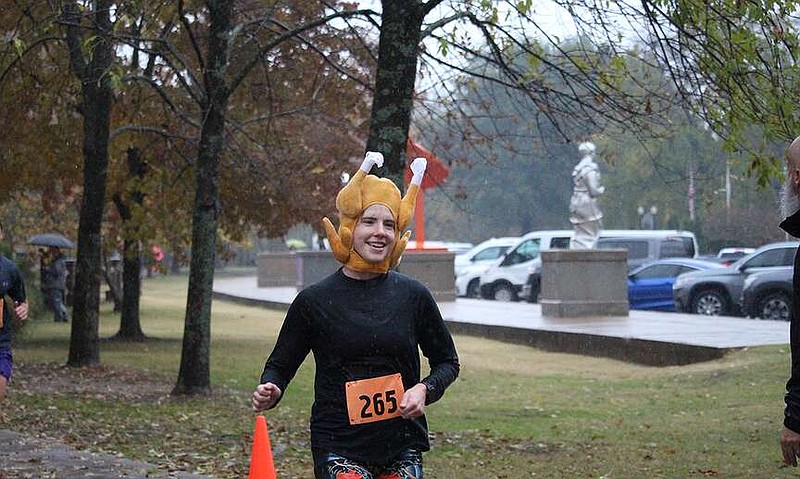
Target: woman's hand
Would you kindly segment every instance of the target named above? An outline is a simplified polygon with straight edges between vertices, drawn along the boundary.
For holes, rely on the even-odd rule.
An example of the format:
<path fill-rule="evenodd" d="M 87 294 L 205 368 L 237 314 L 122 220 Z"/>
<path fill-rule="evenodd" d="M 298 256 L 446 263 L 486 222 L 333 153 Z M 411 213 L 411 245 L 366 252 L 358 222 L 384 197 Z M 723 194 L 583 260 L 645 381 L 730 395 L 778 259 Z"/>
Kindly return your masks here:
<path fill-rule="evenodd" d="M 423 383 L 418 383 L 413 387 L 405 391 L 399 406 L 400 415 L 405 419 L 410 419 L 422 416 L 424 413 L 425 403 L 427 395 L 427 388 Z"/>
<path fill-rule="evenodd" d="M 282 394 L 281 388 L 270 382 L 258 385 L 252 396 L 252 406 L 254 411 L 261 411 L 273 408 L 276 405 Z"/>

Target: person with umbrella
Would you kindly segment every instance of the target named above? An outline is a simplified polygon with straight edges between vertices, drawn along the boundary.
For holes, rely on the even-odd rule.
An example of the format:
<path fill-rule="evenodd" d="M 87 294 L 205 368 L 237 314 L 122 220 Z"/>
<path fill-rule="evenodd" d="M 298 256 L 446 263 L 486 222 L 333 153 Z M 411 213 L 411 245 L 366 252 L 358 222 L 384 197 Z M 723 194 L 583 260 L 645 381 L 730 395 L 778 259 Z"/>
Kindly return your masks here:
<path fill-rule="evenodd" d="M 40 249 L 41 258 L 40 263 L 40 273 L 41 289 L 45 296 L 48 306 L 53 310 L 55 322 L 67 322 L 67 309 L 65 303 L 65 296 L 67 272 L 66 260 L 61 252 L 61 248 L 70 249 L 74 248 L 74 243 L 64 236 L 57 233 L 44 233 L 28 237 L 28 244 L 38 246 L 48 247 L 47 251 Z"/>
<path fill-rule="evenodd" d="M 0 400 L 5 397 L 7 385 L 12 376 L 13 362 L 13 356 L 11 348 L 11 324 L 10 317 L 6 313 L 7 309 L 3 299 L 9 295 L 14 302 L 14 311 L 20 320 L 26 320 L 28 315 L 28 306 L 23 278 L 15 263 L 4 256 L 0 256 Z M 0 221 L 0 242 L 3 238 L 3 227 Z"/>
<path fill-rule="evenodd" d="M 28 244 L 36 246 L 55 247 L 65 249 L 74 249 L 74 243 L 64 236 L 58 233 L 44 233 L 32 236 L 28 238 Z"/>
<path fill-rule="evenodd" d="M 48 299 L 49 304 L 54 311 L 54 322 L 67 322 L 67 309 L 65 303 L 65 295 L 67 271 L 66 262 L 64 256 L 58 247 L 50 246 L 47 256 L 48 260 L 44 266 L 42 273 L 42 287 Z"/>

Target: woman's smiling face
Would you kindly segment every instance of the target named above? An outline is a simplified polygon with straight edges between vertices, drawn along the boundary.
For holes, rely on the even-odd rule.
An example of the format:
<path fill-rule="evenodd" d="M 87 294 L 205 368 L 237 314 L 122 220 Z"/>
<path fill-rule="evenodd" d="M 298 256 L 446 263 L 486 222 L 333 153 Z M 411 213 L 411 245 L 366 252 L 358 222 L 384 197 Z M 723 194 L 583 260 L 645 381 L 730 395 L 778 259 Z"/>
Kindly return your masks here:
<path fill-rule="evenodd" d="M 388 207 L 380 204 L 373 204 L 364 210 L 355 227 L 353 234 L 353 249 L 366 261 L 372 263 L 379 263 L 388 257 L 394 247 L 396 240 L 396 221 Z"/>

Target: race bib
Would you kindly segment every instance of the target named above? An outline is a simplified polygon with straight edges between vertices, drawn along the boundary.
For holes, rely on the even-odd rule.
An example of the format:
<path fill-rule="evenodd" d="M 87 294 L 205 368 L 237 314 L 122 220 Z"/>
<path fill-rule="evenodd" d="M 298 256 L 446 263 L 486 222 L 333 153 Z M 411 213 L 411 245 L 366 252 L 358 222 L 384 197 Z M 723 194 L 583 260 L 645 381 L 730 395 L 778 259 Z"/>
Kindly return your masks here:
<path fill-rule="evenodd" d="M 381 421 L 399 416 L 399 404 L 402 399 L 404 391 L 401 374 L 397 373 L 390 375 L 368 379 L 352 381 L 345 383 L 347 405 L 350 425 L 354 425 Z"/>

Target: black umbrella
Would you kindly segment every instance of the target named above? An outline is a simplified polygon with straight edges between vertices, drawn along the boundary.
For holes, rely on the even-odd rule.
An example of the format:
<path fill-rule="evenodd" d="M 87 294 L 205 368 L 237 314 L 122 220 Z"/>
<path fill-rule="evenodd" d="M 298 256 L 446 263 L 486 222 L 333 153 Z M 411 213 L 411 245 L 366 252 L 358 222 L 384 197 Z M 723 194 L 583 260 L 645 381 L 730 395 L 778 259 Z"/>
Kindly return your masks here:
<path fill-rule="evenodd" d="M 32 236 L 28 239 L 28 244 L 39 246 L 51 246 L 60 248 L 73 249 L 74 247 L 74 243 L 62 235 L 57 233 L 46 233 L 44 234 L 39 234 Z"/>

